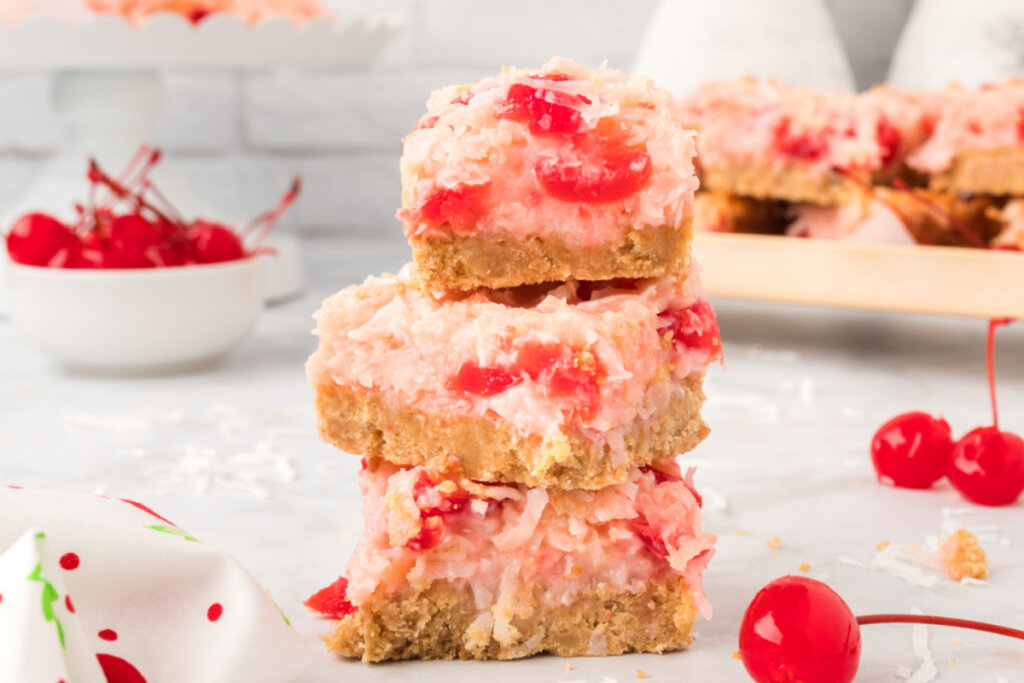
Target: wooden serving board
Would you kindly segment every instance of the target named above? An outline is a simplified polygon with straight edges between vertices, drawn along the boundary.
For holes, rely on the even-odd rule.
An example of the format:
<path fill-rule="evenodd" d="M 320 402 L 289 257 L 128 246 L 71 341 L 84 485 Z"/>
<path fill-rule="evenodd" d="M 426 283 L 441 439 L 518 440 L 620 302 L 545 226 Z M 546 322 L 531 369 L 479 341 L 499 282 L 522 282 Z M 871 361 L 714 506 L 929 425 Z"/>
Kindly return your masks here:
<path fill-rule="evenodd" d="M 981 317 L 1024 317 L 1024 253 L 944 247 L 877 245 L 770 236 L 712 233 L 698 233 L 694 241 L 694 257 L 701 264 L 704 289 L 712 296 L 900 312 Z"/>

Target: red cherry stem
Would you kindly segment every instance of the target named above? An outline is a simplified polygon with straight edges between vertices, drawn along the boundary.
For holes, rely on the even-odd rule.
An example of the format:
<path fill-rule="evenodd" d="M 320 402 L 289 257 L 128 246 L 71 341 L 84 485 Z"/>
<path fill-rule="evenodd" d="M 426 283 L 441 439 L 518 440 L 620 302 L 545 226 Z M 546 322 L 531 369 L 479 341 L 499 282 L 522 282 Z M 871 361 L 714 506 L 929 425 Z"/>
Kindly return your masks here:
<path fill-rule="evenodd" d="M 910 188 L 902 179 L 896 178 L 892 183 L 894 188 L 905 192 L 912 198 L 933 212 L 943 216 L 956 231 L 975 247 L 988 250 L 988 245 L 974 233 L 961 221 L 949 211 L 945 210 L 943 207 L 917 192 L 914 188 Z"/>
<path fill-rule="evenodd" d="M 907 623 L 955 627 L 982 631 L 1024 640 L 1024 630 L 1020 630 L 988 623 L 964 619 L 925 615 L 895 614 L 877 614 L 856 617 L 856 621 L 861 626 L 865 625 L 889 623 Z"/>
<path fill-rule="evenodd" d="M 178 223 L 172 220 L 163 212 L 154 206 L 143 197 L 135 195 L 123 185 L 109 176 L 102 170 L 94 159 L 90 159 L 89 179 L 107 186 L 114 195 L 121 199 L 135 198 L 139 206 L 147 209 L 163 221 L 172 225 L 178 225 Z"/>
<path fill-rule="evenodd" d="M 257 216 L 243 229 L 243 235 L 256 233 L 255 247 L 259 248 L 288 207 L 295 201 L 301 192 L 302 186 L 302 176 L 296 176 L 293 180 L 291 186 L 281 198 L 275 208 Z"/>
<path fill-rule="evenodd" d="M 987 361 L 988 380 L 993 414 L 993 426 L 997 431 L 999 427 L 998 418 L 998 413 L 996 393 L 995 370 L 995 334 L 998 327 L 1012 323 L 1015 319 L 1009 318 L 990 319 L 988 326 L 987 353 L 986 351 Z"/>

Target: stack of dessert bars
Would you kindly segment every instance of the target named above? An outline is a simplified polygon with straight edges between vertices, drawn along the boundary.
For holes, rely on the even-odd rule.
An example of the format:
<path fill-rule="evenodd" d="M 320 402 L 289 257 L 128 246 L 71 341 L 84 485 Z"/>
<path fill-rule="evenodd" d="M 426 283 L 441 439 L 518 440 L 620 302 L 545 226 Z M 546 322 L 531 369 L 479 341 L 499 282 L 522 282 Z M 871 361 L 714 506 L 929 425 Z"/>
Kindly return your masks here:
<path fill-rule="evenodd" d="M 364 459 L 360 476 L 365 530 L 342 578 L 310 599 L 308 605 L 338 619 L 326 643 L 335 653 L 369 662 L 412 658 L 511 659 L 545 651 L 565 656 L 667 651 L 689 645 L 697 613 L 710 614 L 700 578 L 713 553 L 714 536 L 701 530 L 701 497 L 674 457 L 695 447 L 708 432 L 700 417 L 703 371 L 722 356 L 718 327 L 689 256 L 695 187 L 694 135 L 676 119 L 669 94 L 646 80 L 557 58 L 538 70 L 506 70 L 497 76 L 433 92 L 426 114 L 404 142 L 401 219 L 415 258 L 396 275 L 374 276 L 327 299 L 316 316 L 319 346 L 308 362 L 323 440 Z"/>

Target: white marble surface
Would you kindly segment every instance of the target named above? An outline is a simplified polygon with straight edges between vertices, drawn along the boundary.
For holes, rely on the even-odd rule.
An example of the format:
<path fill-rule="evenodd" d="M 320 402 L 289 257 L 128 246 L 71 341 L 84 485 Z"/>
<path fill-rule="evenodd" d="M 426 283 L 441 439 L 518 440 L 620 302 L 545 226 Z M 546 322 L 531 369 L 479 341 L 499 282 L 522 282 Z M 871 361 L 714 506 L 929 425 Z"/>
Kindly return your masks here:
<path fill-rule="evenodd" d="M 706 526 L 720 535 L 719 550 L 705 577 L 716 618 L 699 625 L 700 638 L 688 652 L 568 661 L 544 656 L 514 663 L 408 663 L 372 667 L 328 658 L 316 640 L 329 626 L 305 612 L 301 600 L 339 575 L 360 529 L 357 458 L 338 453 L 316 441 L 311 396 L 301 365 L 313 346 L 310 316 L 322 294 L 376 271 L 397 269 L 406 253 L 393 248 L 317 243 L 307 251 L 316 291 L 267 311 L 255 336 L 219 365 L 201 374 L 148 378 L 107 378 L 68 374 L 23 344 L 0 317 L 0 482 L 106 493 L 141 499 L 199 537 L 236 555 L 271 592 L 315 650 L 315 663 L 300 682 L 393 680 L 454 681 L 496 680 L 567 681 L 635 680 L 640 668 L 654 680 L 744 681 L 742 665 L 732 659 L 739 622 L 748 601 L 765 582 L 809 564 L 811 576 L 824 577 L 860 613 L 921 610 L 1024 627 L 1023 504 L 1001 509 L 967 508 L 945 484 L 930 493 L 885 489 L 874 482 L 866 447 L 875 428 L 891 415 L 911 408 L 942 412 L 959 434 L 990 419 L 984 375 L 983 323 L 717 302 L 729 369 L 712 368 L 708 379 L 706 417 L 714 432 L 686 461 L 699 466 L 697 481 L 706 494 Z M 869 562 L 879 541 L 922 542 L 941 531 L 943 508 L 963 508 L 962 523 L 985 528 L 993 578 L 987 587 L 960 586 L 941 577 L 934 588 L 915 587 L 894 576 L 840 563 L 840 555 Z M 987 635 L 932 628 L 928 640 L 943 681 L 1024 681 L 1024 643 Z M 867 626 L 860 679 L 868 681 L 897 680 L 898 667 L 918 667 L 908 626 Z M 998 344 L 1003 425 L 1024 432 L 1024 329 L 1007 329 Z M 765 545 L 774 536 L 782 541 L 778 550 Z"/>

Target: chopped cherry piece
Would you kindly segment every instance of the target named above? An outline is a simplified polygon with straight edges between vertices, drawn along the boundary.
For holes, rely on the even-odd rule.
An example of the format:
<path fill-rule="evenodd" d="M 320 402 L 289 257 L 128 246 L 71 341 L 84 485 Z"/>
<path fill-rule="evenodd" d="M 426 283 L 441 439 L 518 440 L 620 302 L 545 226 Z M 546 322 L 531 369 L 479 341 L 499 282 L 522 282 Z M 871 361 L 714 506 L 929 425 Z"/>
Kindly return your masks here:
<path fill-rule="evenodd" d="M 668 481 L 683 481 L 683 478 L 677 473 L 669 472 L 655 467 L 651 465 L 646 465 L 638 467 L 641 472 L 653 474 L 657 485 Z"/>
<path fill-rule="evenodd" d="M 848 683 L 854 679 L 860 661 L 861 641 L 857 619 L 841 597 L 825 584 L 806 577 L 785 576 L 772 582 L 760 590 L 748 607 L 741 623 L 739 641 L 741 658 L 750 676 L 759 683 L 812 682 Z"/>
<path fill-rule="evenodd" d="M 454 376 L 449 379 L 447 385 L 450 390 L 482 396 L 491 396 L 502 392 L 522 381 L 521 375 L 515 374 L 504 368 L 498 367 L 483 367 L 471 362 L 465 362 Z"/>
<path fill-rule="evenodd" d="M 239 237 L 232 229 L 219 224 L 203 221 L 196 221 L 188 231 L 188 237 L 192 245 L 192 249 L 195 260 L 200 263 L 218 263 L 239 260 L 245 258 L 246 251 Z"/>
<path fill-rule="evenodd" d="M 820 159 L 826 154 L 829 144 L 822 133 L 813 134 L 809 133 L 792 134 L 790 130 L 791 121 L 786 117 L 775 130 L 775 148 L 781 153 L 792 158 L 807 161 L 815 161 Z"/>
<path fill-rule="evenodd" d="M 413 488 L 413 496 L 420 508 L 421 515 L 423 518 L 459 512 L 465 508 L 471 498 L 470 494 L 460 489 L 450 492 L 441 491 L 425 472 L 421 472 L 419 478 Z M 420 499 L 426 496 L 428 492 L 441 499 L 439 503 L 424 506 Z"/>
<path fill-rule="evenodd" d="M 455 98 L 451 100 L 451 104 L 467 105 L 473 98 L 475 94 L 471 91 L 467 90 Z"/>
<path fill-rule="evenodd" d="M 48 266 L 55 261 L 66 262 L 72 250 L 79 246 L 79 240 L 69 228 L 53 217 L 39 213 L 32 213 L 23 216 L 16 221 L 7 236 L 6 242 L 9 255 L 15 263 L 37 266 Z"/>
<path fill-rule="evenodd" d="M 933 417 L 925 413 L 915 411 L 896 416 L 881 426 L 874 436 L 871 445 L 871 455 L 878 480 L 885 484 L 898 487 L 922 489 L 928 488 L 945 475 L 953 447 L 950 425 L 943 419 Z"/>
<path fill-rule="evenodd" d="M 531 133 L 539 135 L 550 134 L 574 135 L 581 133 L 584 125 L 582 116 L 576 106 L 590 102 L 584 97 L 555 90 L 541 89 L 522 83 L 514 83 L 509 88 L 505 98 L 495 104 L 495 115 L 499 118 L 508 119 L 526 123 Z M 549 78 L 546 80 L 564 80 L 559 78 Z"/>
<path fill-rule="evenodd" d="M 317 592 L 304 602 L 307 607 L 316 612 L 335 619 L 340 619 L 348 615 L 359 611 L 347 598 L 348 580 L 344 577 L 339 577 L 333 584 Z"/>
<path fill-rule="evenodd" d="M 648 551 L 657 558 L 667 558 L 669 553 L 664 540 L 659 531 L 652 526 L 644 517 L 631 521 L 630 527 L 634 534 L 641 540 Z"/>
<path fill-rule="evenodd" d="M 969 432 L 956 443 L 947 473 L 951 484 L 967 499 L 975 503 L 991 506 L 1009 505 L 1016 501 L 1024 490 L 1024 439 L 1012 433 L 1000 431 L 996 426 L 976 428 Z"/>
<path fill-rule="evenodd" d="M 689 349 L 705 351 L 711 358 L 720 357 L 722 352 L 720 331 L 714 310 L 707 301 L 700 301 L 683 310 L 673 309 L 661 312 L 658 316 L 664 323 L 659 329 L 660 334 L 670 334 L 675 345 Z"/>
<path fill-rule="evenodd" d="M 418 120 L 413 130 L 417 130 L 433 128 L 437 124 L 439 117 L 437 116 L 425 116 Z"/>
<path fill-rule="evenodd" d="M 470 228 L 485 215 L 486 209 L 484 201 L 490 184 L 482 185 L 462 185 L 452 189 L 440 189 L 426 199 L 420 207 L 420 214 L 423 219 L 438 224 L 446 224 L 456 230 Z"/>
<path fill-rule="evenodd" d="M 423 518 L 420 532 L 406 543 L 405 547 L 411 550 L 418 551 L 426 551 L 438 546 L 444 538 L 445 532 L 445 527 L 443 522 L 438 517 L 432 516 Z"/>
<path fill-rule="evenodd" d="M 902 144 L 902 135 L 897 127 L 892 125 L 888 118 L 883 115 L 879 119 L 876 125 L 876 139 L 879 145 L 881 152 L 881 161 L 883 166 L 887 166 L 895 159 Z"/>
<path fill-rule="evenodd" d="M 593 203 L 611 202 L 627 198 L 641 190 L 648 182 L 652 169 L 650 156 L 643 150 L 618 148 L 592 154 L 578 148 L 576 153 L 542 159 L 535 167 L 535 173 L 541 186 L 548 194 L 563 201 Z"/>
<path fill-rule="evenodd" d="M 581 416 L 585 418 L 592 416 L 600 404 L 600 384 L 604 371 L 593 354 L 588 351 L 580 351 L 557 344 L 526 343 L 519 351 L 517 357 L 517 367 L 535 380 L 546 386 L 549 394 L 554 397 L 572 397 Z"/>

